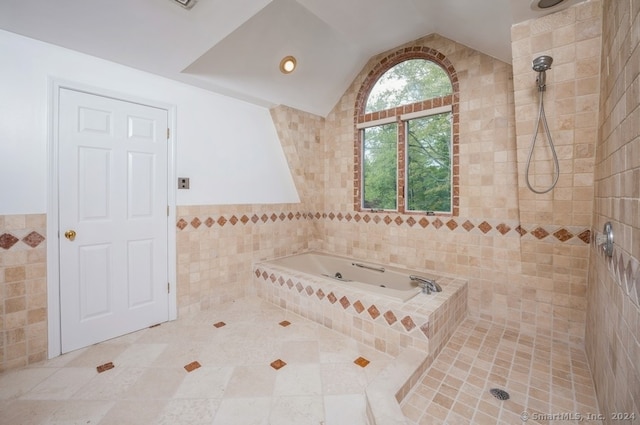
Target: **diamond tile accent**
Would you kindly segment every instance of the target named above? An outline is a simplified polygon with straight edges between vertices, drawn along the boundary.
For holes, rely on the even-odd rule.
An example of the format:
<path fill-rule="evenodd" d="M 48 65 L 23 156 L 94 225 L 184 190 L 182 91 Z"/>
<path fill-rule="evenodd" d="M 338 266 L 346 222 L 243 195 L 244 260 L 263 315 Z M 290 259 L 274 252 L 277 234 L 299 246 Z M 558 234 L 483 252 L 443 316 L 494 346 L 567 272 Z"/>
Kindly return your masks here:
<path fill-rule="evenodd" d="M 335 218 L 335 214 L 332 212 L 330 212 L 328 216 L 330 220 L 333 220 Z"/>
<path fill-rule="evenodd" d="M 221 216 L 217 221 L 217 222 L 221 227 L 225 225 L 227 221 L 224 216 Z"/>
<path fill-rule="evenodd" d="M 30 233 L 22 239 L 22 243 L 23 242 L 32 248 L 34 248 L 38 246 L 41 242 L 45 240 L 43 236 L 38 233 L 34 231 Z"/>
<path fill-rule="evenodd" d="M 375 319 L 380 316 L 380 312 L 379 311 L 375 305 L 371 305 L 367 310 L 370 315 L 373 319 Z"/>
<path fill-rule="evenodd" d="M 362 313 L 365 309 L 363 304 L 358 300 L 353 305 L 354 308 L 358 314 Z"/>
<path fill-rule="evenodd" d="M 284 221 L 286 219 L 286 215 L 283 213 L 279 213 L 281 214 L 277 217 L 282 221 Z"/>
<path fill-rule="evenodd" d="M 446 225 L 449 229 L 453 231 L 454 230 L 458 227 L 458 225 L 456 221 L 452 219 L 448 220 L 450 221 L 447 221 Z"/>
<path fill-rule="evenodd" d="M 377 215 L 373 217 L 373 220 L 375 224 L 377 224 L 381 221 L 383 220 Z"/>
<path fill-rule="evenodd" d="M 259 217 L 255 214 L 253 214 L 251 218 L 251 220 L 254 224 L 258 222 L 256 221 L 259 221 Z"/>
<path fill-rule="evenodd" d="M 334 304 L 337 300 L 336 296 L 332 293 L 334 292 L 331 292 L 327 295 L 327 299 L 331 302 L 329 303 Z"/>
<path fill-rule="evenodd" d="M 286 282 L 287 285 L 290 290 L 294 285 L 293 281 L 290 279 L 289 278 Z"/>
<path fill-rule="evenodd" d="M 562 242 L 565 242 L 570 239 L 573 238 L 574 234 L 563 228 L 553 233 L 554 238 L 555 237 Z"/>
<path fill-rule="evenodd" d="M 263 221 L 262 222 L 266 223 L 268 221 L 269 217 L 265 214 L 264 214 L 259 218 Z"/>
<path fill-rule="evenodd" d="M 361 218 L 363 217 L 359 216 L 361 215 L 356 213 L 354 217 L 354 219 L 357 223 L 358 222 L 363 219 Z"/>
<path fill-rule="evenodd" d="M 311 286 L 307 286 L 305 289 L 305 290 L 307 294 L 307 295 L 311 296 L 314 292 L 313 288 Z"/>
<path fill-rule="evenodd" d="M 276 370 L 278 370 L 286 365 L 286 364 L 283 360 L 279 359 L 276 360 L 270 363 L 270 366 Z"/>
<path fill-rule="evenodd" d="M 350 213 L 348 213 L 345 215 L 345 219 L 349 222 L 351 221 L 353 217 L 352 217 Z"/>
<path fill-rule="evenodd" d="M 399 227 L 404 221 L 400 216 L 397 216 L 394 221 Z"/>
<path fill-rule="evenodd" d="M 274 282 L 278 279 L 277 278 L 273 273 L 269 276 L 269 279 L 273 282 Z"/>
<path fill-rule="evenodd" d="M 218 322 L 212 325 L 216 328 L 220 328 L 226 325 L 226 323 L 222 321 Z"/>
<path fill-rule="evenodd" d="M 416 327 L 415 323 L 414 322 L 410 316 L 405 316 L 402 320 L 401 318 L 401 323 L 404 327 L 406 331 L 410 331 Z"/>
<path fill-rule="evenodd" d="M 248 217 L 245 215 L 243 215 L 240 219 L 241 223 L 243 224 L 247 224 L 248 221 L 250 221 L 249 217 Z"/>
<path fill-rule="evenodd" d="M 406 221 L 407 224 L 411 227 L 412 227 L 417 223 L 415 219 L 413 217 L 409 217 Z"/>
<path fill-rule="evenodd" d="M 280 322 L 279 321 L 279 325 L 283 327 L 286 327 L 292 324 L 289 321 L 285 320 Z"/>
<path fill-rule="evenodd" d="M 424 335 L 428 338 L 432 337 L 431 336 L 431 330 L 429 322 L 425 323 L 421 326 L 420 325 L 420 329 Z"/>
<path fill-rule="evenodd" d="M 466 220 L 462 225 L 463 228 L 467 231 L 471 231 L 475 226 L 468 220 Z"/>
<path fill-rule="evenodd" d="M 510 231 L 511 229 L 509 226 L 504 223 L 502 223 L 497 226 L 496 227 L 496 228 L 500 234 L 504 235 Z"/>
<path fill-rule="evenodd" d="M 239 221 L 237 217 L 234 214 L 229 220 L 229 222 L 233 225 L 234 225 Z"/>
<path fill-rule="evenodd" d="M 366 214 L 363 219 L 366 222 L 364 223 L 369 223 L 371 221 L 371 217 L 367 214 Z"/>
<path fill-rule="evenodd" d="M 281 275 L 278 279 L 278 283 L 280 284 L 281 287 L 285 282 L 284 279 Z"/>
<path fill-rule="evenodd" d="M 423 218 L 420 219 L 418 223 L 419 223 L 422 228 L 426 228 L 430 223 L 429 220 L 423 217 Z"/>
<path fill-rule="evenodd" d="M 343 309 L 347 309 L 350 305 L 350 303 L 346 296 L 343 296 L 340 300 L 340 304 L 342 305 Z"/>
<path fill-rule="evenodd" d="M 197 229 L 202 223 L 199 218 L 195 217 L 191 222 L 191 225 L 195 228 Z"/>
<path fill-rule="evenodd" d="M 519 236 L 523 236 L 528 233 L 526 230 L 519 225 L 518 225 L 515 230 L 521 235 Z"/>
<path fill-rule="evenodd" d="M 478 228 L 485 234 L 491 230 L 492 228 L 492 227 L 488 222 L 484 221 L 482 223 L 478 225 Z"/>
<path fill-rule="evenodd" d="M 208 227 L 210 228 L 211 227 L 215 224 L 215 220 L 212 219 L 214 218 L 209 217 L 205 220 L 204 224 Z"/>
<path fill-rule="evenodd" d="M 278 217 L 275 213 L 272 213 L 271 217 L 270 218 L 272 221 L 273 222 L 277 221 Z"/>
<path fill-rule="evenodd" d="M 316 295 L 321 301 L 325 296 L 325 295 L 323 291 L 321 290 L 323 289 L 319 289 L 316 291 Z"/>
<path fill-rule="evenodd" d="M 176 225 L 180 230 L 184 230 L 184 228 L 186 228 L 188 224 L 185 220 L 181 218 L 177 223 Z M 1 236 L 0 239 L 0 243 L 1 245 L 2 238 Z"/>
<path fill-rule="evenodd" d="M 262 276 L 264 280 L 267 280 L 269 276 L 267 272 L 265 271 L 263 271 Z"/>
<path fill-rule="evenodd" d="M 289 212 L 289 214 L 287 216 L 288 219 L 291 220 L 295 217 L 293 213 L 291 212 Z"/>
<path fill-rule="evenodd" d="M 591 239 L 591 232 L 590 230 L 586 230 L 582 232 L 576 236 L 585 243 L 588 244 L 589 244 Z"/>
<path fill-rule="evenodd" d="M 255 277 L 260 277 L 261 273 L 262 272 L 258 269 L 256 269 L 254 273 L 257 276 Z"/>
<path fill-rule="evenodd" d="M 363 368 L 367 366 L 370 362 L 370 361 L 363 357 L 358 357 L 358 358 L 354 360 L 354 363 L 359 366 Z"/>
<path fill-rule="evenodd" d="M 297 284 L 295 286 L 298 292 L 300 293 L 304 289 L 303 285 L 299 282 L 297 282 Z"/>
<path fill-rule="evenodd" d="M 0 246 L 4 249 L 8 249 L 10 248 L 18 242 L 18 238 L 8 233 L 3 233 L 0 237 Z"/>
<path fill-rule="evenodd" d="M 444 225 L 444 223 L 438 218 L 437 218 L 433 221 L 432 225 L 437 229 L 438 229 Z"/>
<path fill-rule="evenodd" d="M 336 216 L 339 221 L 343 221 L 341 220 L 345 217 L 342 215 L 343 214 L 339 212 Z"/>
<path fill-rule="evenodd" d="M 386 215 L 383 220 L 386 225 L 388 225 L 392 222 L 394 221 L 387 215 Z"/>
<path fill-rule="evenodd" d="M 539 227 L 534 230 L 530 233 L 538 239 L 540 240 L 543 239 L 549 235 L 549 233 L 544 229 L 540 227 Z"/>
<path fill-rule="evenodd" d="M 96 367 L 96 369 L 98 373 L 102 373 L 115 367 L 112 361 L 107 363 L 103 364 Z"/>
<path fill-rule="evenodd" d="M 194 361 L 184 366 L 184 368 L 187 372 L 191 372 L 201 367 L 200 363 L 198 361 Z"/>
<path fill-rule="evenodd" d="M 397 320 L 397 319 L 394 313 L 390 310 L 388 310 L 388 311 L 384 313 L 384 317 L 388 324 L 390 325 L 394 324 Z"/>

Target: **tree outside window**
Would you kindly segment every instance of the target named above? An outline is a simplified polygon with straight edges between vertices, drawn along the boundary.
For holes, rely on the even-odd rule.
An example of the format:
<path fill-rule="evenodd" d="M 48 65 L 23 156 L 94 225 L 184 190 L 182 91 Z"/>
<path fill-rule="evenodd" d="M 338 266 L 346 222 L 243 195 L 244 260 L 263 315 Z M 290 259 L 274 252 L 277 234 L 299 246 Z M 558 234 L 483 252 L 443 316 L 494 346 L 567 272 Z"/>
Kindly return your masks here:
<path fill-rule="evenodd" d="M 415 57 L 393 63 L 373 84 L 357 120 L 358 147 L 360 162 L 360 173 L 356 173 L 356 180 L 360 186 L 357 210 L 389 210 L 401 212 L 440 213 L 456 215 L 457 200 L 454 196 L 454 156 L 453 141 L 454 113 L 458 103 L 454 101 L 454 86 L 448 72 L 439 64 L 429 58 Z"/>

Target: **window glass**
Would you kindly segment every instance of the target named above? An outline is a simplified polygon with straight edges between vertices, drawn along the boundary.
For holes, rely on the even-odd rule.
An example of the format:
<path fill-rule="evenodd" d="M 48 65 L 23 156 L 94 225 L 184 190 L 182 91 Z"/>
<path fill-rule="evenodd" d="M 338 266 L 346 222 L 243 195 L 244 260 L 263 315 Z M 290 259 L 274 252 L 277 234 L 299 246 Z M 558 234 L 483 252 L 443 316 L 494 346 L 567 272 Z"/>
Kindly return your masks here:
<path fill-rule="evenodd" d="M 363 130 L 363 208 L 370 209 L 384 209 L 395 210 L 397 205 L 396 189 L 397 185 L 397 123 L 368 127 Z"/>
<path fill-rule="evenodd" d="M 431 61 L 424 59 L 410 59 L 396 65 L 387 71 L 379 78 L 369 94 L 366 104 L 365 113 L 384 110 L 433 98 L 440 97 L 452 94 L 452 86 L 449 77 L 443 68 Z"/>
<path fill-rule="evenodd" d="M 418 211 L 451 212 L 451 126 L 452 114 L 448 112 L 409 120 L 406 123 L 407 165 L 406 190 L 407 210 Z"/>

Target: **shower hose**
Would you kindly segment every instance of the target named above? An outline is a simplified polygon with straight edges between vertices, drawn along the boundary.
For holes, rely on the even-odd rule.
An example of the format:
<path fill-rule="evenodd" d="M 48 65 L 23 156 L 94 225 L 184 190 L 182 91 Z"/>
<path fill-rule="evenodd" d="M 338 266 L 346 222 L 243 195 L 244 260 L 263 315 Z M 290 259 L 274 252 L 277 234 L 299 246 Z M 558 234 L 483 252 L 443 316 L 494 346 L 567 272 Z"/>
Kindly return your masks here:
<path fill-rule="evenodd" d="M 556 151 L 554 145 L 547 122 L 544 110 L 543 97 L 544 91 L 543 89 L 539 91 L 539 101 L 538 116 L 527 160 L 525 174 L 526 174 L 525 178 L 527 186 L 531 191 L 537 194 L 543 194 L 552 190 L 557 184 L 559 177 L 559 164 Z M 553 157 L 554 165 L 554 178 L 551 186 L 543 190 L 537 190 L 532 187 L 529 176 L 529 171 L 540 124 L 541 120 L 546 134 Z"/>

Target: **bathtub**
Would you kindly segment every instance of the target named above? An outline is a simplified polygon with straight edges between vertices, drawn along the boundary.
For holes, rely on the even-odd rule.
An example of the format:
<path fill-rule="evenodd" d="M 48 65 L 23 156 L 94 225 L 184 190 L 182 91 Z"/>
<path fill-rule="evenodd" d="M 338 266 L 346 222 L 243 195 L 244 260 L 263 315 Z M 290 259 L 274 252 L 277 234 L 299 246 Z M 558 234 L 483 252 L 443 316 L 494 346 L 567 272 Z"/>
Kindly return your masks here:
<path fill-rule="evenodd" d="M 309 252 L 271 261 L 272 264 L 280 266 L 327 279 L 338 285 L 343 285 L 347 287 L 360 289 L 394 299 L 401 302 L 405 302 L 421 292 L 416 282 L 411 280 L 410 275 L 417 275 L 436 280 L 435 276 L 422 272 L 407 270 L 335 256 L 318 252 Z"/>

